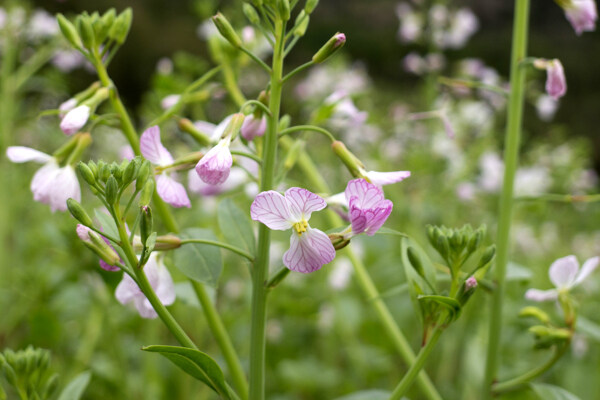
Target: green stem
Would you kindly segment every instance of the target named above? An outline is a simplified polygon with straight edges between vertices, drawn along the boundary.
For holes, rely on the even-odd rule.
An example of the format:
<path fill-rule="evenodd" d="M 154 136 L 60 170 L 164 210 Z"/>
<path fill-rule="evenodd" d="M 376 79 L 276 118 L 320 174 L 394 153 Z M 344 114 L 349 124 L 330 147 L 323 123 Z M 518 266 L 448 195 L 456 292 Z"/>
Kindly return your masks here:
<path fill-rule="evenodd" d="M 204 244 L 220 247 L 231 251 L 246 258 L 251 261 L 255 260 L 252 255 L 241 249 L 226 243 L 216 241 L 200 239 L 185 239 L 181 241 L 181 245 L 193 243 Z"/>
<path fill-rule="evenodd" d="M 270 74 L 271 72 L 271 68 L 259 58 L 246 48 L 242 46 L 238 48 L 246 54 L 260 66 L 268 73 Z"/>
<path fill-rule="evenodd" d="M 257 100 L 247 100 L 240 108 L 240 112 L 243 113 L 245 108 L 250 106 L 254 106 L 258 107 L 269 116 L 271 116 L 271 113 L 269 109 L 266 105 L 261 102 Z"/>
<path fill-rule="evenodd" d="M 300 125 L 292 127 L 282 130 L 279 134 L 280 137 L 287 135 L 294 132 L 305 131 L 310 131 L 320 133 L 328 138 L 331 142 L 335 142 L 336 140 L 332 133 L 325 129 L 317 126 L 311 125 Z"/>
<path fill-rule="evenodd" d="M 496 289 L 493 294 L 489 328 L 489 334 L 485 378 L 483 389 L 483 398 L 490 398 L 490 388 L 497 375 L 502 321 L 502 314 L 505 285 L 505 280 L 510 242 L 510 230 L 513 206 L 513 195 L 514 179 L 518 164 L 525 87 L 526 69 L 520 67 L 520 63 L 527 55 L 528 24 L 529 16 L 529 0 L 515 0 L 515 9 L 511 61 L 510 84 L 511 90 L 509 99 L 504 158 L 505 170 L 499 212 L 499 222 L 497 236 L 497 245 L 495 277 Z"/>
<path fill-rule="evenodd" d="M 231 154 L 251 159 L 255 161 L 259 164 L 263 163 L 262 162 L 262 160 L 260 157 L 250 153 L 236 150 L 230 150 Z"/>
<path fill-rule="evenodd" d="M 199 301 L 205 311 L 205 315 L 209 326 L 221 349 L 228 366 L 234 383 L 244 400 L 248 398 L 248 386 L 243 369 L 238 356 L 232 344 L 231 340 L 223 323 L 220 318 L 203 285 L 193 280 L 190 280 Z"/>
<path fill-rule="evenodd" d="M 250 400 L 264 400 L 265 340 L 266 312 L 266 290 L 265 283 L 269 264 L 270 230 L 265 224 L 259 224 L 258 250 L 252 273 L 253 290 L 252 297 L 252 312 L 250 352 Z M 269 102 L 270 116 L 265 137 L 262 169 L 261 174 L 260 191 L 272 190 L 273 185 L 278 138 L 277 133 L 280 110 L 282 90 L 283 50 L 285 31 L 285 24 L 278 18 L 275 22 L 275 44 L 272 65 L 272 69 L 270 85 L 271 89 Z"/>
<path fill-rule="evenodd" d="M 314 65 L 314 61 L 310 61 L 305 63 L 296 68 L 286 75 L 283 79 L 283 83 L 287 82 L 289 79 L 298 73 Z"/>
<path fill-rule="evenodd" d="M 365 266 L 360 259 L 349 246 L 343 250 L 353 265 L 359 285 L 365 296 L 373 306 L 380 321 L 389 338 L 405 363 L 410 366 L 415 362 L 415 355 L 411 348 L 409 343 L 402 331 L 396 322 L 371 278 Z M 298 164 L 317 191 L 324 193 L 332 193 L 327 183 L 310 157 L 305 151 L 302 151 L 298 159 Z M 432 400 L 441 400 L 442 398 L 426 373 L 423 371 L 417 376 L 417 384 L 427 399 Z M 327 215 L 331 226 L 339 226 L 343 224 L 342 219 L 334 211 L 330 211 Z M 285 136 L 281 140 L 282 145 L 286 148 L 291 147 L 293 141 Z"/>
<path fill-rule="evenodd" d="M 397 400 L 401 399 L 411 386 L 421 370 L 436 344 L 443 331 L 443 327 L 439 326 L 436 326 L 431 334 L 430 340 L 421 349 L 414 362 L 409 369 L 391 395 L 389 400 Z"/>
<path fill-rule="evenodd" d="M 553 357 L 549 359 L 546 363 L 523 374 L 519 376 L 504 382 L 497 383 L 492 386 L 492 391 L 494 395 L 499 394 L 517 389 L 543 374 L 553 366 L 564 354 L 569 347 L 567 344 L 556 348 Z"/>

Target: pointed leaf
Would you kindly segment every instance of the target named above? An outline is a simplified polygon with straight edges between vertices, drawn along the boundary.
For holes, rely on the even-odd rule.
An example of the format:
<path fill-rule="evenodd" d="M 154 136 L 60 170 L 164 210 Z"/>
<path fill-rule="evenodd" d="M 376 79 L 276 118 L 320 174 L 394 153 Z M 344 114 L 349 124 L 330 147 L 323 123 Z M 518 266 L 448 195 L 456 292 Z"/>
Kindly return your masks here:
<path fill-rule="evenodd" d="M 79 400 L 83 394 L 85 390 L 88 385 L 91 378 L 91 372 L 85 371 L 74 378 L 63 390 L 57 400 Z"/>
<path fill-rule="evenodd" d="M 435 295 L 422 295 L 418 296 L 418 301 L 430 301 L 440 305 L 447 309 L 451 314 L 453 320 L 457 319 L 460 313 L 461 309 L 460 303 L 455 299 L 450 297 Z"/>
<path fill-rule="evenodd" d="M 531 383 L 530 386 L 537 396 L 542 400 L 581 400 L 580 398 L 567 391 L 566 390 L 554 385 L 539 383 Z"/>
<path fill-rule="evenodd" d="M 152 345 L 142 348 L 143 351 L 155 352 L 159 353 L 168 359 L 184 371 L 193 377 L 203 382 L 225 399 L 231 399 L 230 393 L 224 378 L 224 374 L 218 364 L 209 355 L 197 350 L 188 348 L 173 346 Z"/>
<path fill-rule="evenodd" d="M 226 198 L 218 205 L 218 222 L 220 230 L 228 243 L 244 250 L 253 255 L 255 254 L 255 238 L 253 229 L 248 214 L 239 209 L 232 199 Z"/>
<path fill-rule="evenodd" d="M 408 238 L 409 236 L 406 234 L 402 232 L 392 229 L 384 227 L 381 227 L 376 233 L 376 235 L 390 235 L 404 237 Z"/>
<path fill-rule="evenodd" d="M 222 270 L 222 260 L 220 248 L 210 245 L 193 243 L 191 244 L 186 244 L 174 251 L 174 262 L 178 269 L 189 278 L 212 286 L 216 286 Z M 218 240 L 212 231 L 205 229 L 191 228 L 184 231 L 179 235 L 183 239 L 192 239 L 192 238 L 216 241 Z"/>
<path fill-rule="evenodd" d="M 99 210 L 95 210 L 95 216 L 99 223 L 101 228 L 100 230 L 111 236 L 115 238 L 119 238 L 119 234 L 115 223 L 111 215 Z"/>

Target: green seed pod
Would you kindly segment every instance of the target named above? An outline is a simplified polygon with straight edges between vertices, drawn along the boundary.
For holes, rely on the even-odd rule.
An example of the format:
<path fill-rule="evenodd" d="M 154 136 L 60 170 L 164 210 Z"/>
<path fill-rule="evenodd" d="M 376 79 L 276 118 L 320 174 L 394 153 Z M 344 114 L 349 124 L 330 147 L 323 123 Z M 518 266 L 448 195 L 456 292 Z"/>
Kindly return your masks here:
<path fill-rule="evenodd" d="M 114 176 L 111 175 L 107 180 L 105 191 L 105 196 L 106 200 L 109 205 L 114 205 L 116 202 L 119 189 L 117 181 Z"/>
<path fill-rule="evenodd" d="M 141 241 L 145 244 L 148 238 L 152 234 L 153 226 L 153 220 L 152 211 L 149 205 L 145 205 L 140 207 L 140 231 Z"/>
<path fill-rule="evenodd" d="M 63 15 L 59 13 L 57 16 L 57 21 L 60 29 L 63 35 L 72 46 L 76 48 L 82 48 L 82 42 L 77 30 L 73 24 Z"/>
<path fill-rule="evenodd" d="M 260 23 L 260 18 L 256 10 L 252 5 L 248 3 L 244 3 L 243 6 L 243 10 L 244 14 L 250 23 L 254 25 L 259 25 Z"/>
<path fill-rule="evenodd" d="M 541 322 L 545 324 L 547 324 L 550 322 L 550 318 L 548 314 L 539 308 L 534 306 L 530 306 L 523 308 L 519 313 L 519 317 L 532 317 L 537 319 Z"/>
<path fill-rule="evenodd" d="M 222 36 L 233 46 L 237 48 L 242 47 L 242 42 L 241 40 L 229 22 L 222 13 L 218 13 L 212 17 L 213 22 Z"/>
<path fill-rule="evenodd" d="M 334 141 L 331 146 L 334 152 L 346 166 L 351 174 L 355 177 L 359 178 L 362 177 L 361 171 L 364 167 L 361 161 L 351 152 L 347 149 L 343 142 L 339 141 Z"/>
<path fill-rule="evenodd" d="M 137 174 L 138 167 L 134 161 L 132 161 L 128 163 L 128 164 L 125 168 L 122 179 L 124 187 L 130 184 L 135 178 L 136 172 Z"/>
<path fill-rule="evenodd" d="M 139 206 L 145 206 L 149 205 L 153 195 L 155 186 L 155 182 L 154 179 L 147 179 L 143 188 L 140 195 L 138 203 Z"/>
<path fill-rule="evenodd" d="M 490 263 L 493 259 L 495 255 L 496 251 L 496 247 L 495 245 L 491 245 L 485 250 L 478 264 L 477 269 L 483 268 L 484 267 Z"/>
<path fill-rule="evenodd" d="M 80 203 L 71 197 L 67 201 L 67 207 L 72 216 L 76 219 L 82 224 L 87 227 L 93 227 L 93 222 Z"/>
<path fill-rule="evenodd" d="M 304 18 L 299 21 L 297 20 L 296 24 L 293 30 L 293 35 L 297 37 L 301 37 L 305 35 L 307 29 L 310 21 L 310 18 L 307 14 Z M 300 12 L 303 13 L 304 11 Z"/>
<path fill-rule="evenodd" d="M 291 12 L 289 0 L 278 0 L 278 8 L 279 14 L 281 18 L 284 22 L 289 20 L 291 16 Z"/>
<path fill-rule="evenodd" d="M 330 38 L 312 58 L 313 63 L 322 63 L 328 58 L 340 49 L 345 44 L 346 40 L 345 34 L 338 32 Z"/>
<path fill-rule="evenodd" d="M 79 171 L 84 180 L 91 186 L 95 185 L 96 180 L 94 174 L 92 170 L 89 166 L 82 162 L 81 161 L 78 165 L 78 167 Z"/>
<path fill-rule="evenodd" d="M 306 0 L 305 6 L 304 9 L 305 13 L 310 15 L 314 10 L 317 6 L 319 2 L 319 0 Z"/>
<path fill-rule="evenodd" d="M 90 18 L 81 15 L 77 18 L 76 22 L 78 31 L 82 41 L 84 47 L 90 50 L 94 49 L 96 45 L 95 39 L 95 35 Z"/>

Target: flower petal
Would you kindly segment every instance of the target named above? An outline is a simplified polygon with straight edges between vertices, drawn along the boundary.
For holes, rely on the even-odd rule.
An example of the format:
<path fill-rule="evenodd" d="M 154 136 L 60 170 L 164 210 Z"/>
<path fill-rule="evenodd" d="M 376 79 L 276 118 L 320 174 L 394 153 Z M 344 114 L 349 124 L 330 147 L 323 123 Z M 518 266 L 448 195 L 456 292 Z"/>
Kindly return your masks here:
<path fill-rule="evenodd" d="M 61 130 L 67 135 L 72 135 L 78 132 L 86 123 L 90 115 L 91 109 L 86 105 L 81 105 L 73 109 L 68 112 L 61 121 L 60 126 Z"/>
<path fill-rule="evenodd" d="M 346 200 L 350 206 L 352 198 L 356 198 L 354 205 L 360 208 L 370 208 L 375 206 L 379 203 L 384 200 L 383 192 L 380 187 L 370 183 L 361 178 L 362 179 L 355 179 L 348 182 L 345 192 Z"/>
<path fill-rule="evenodd" d="M 558 298 L 558 291 L 555 289 L 545 290 L 533 289 L 529 289 L 525 294 L 525 298 L 532 301 L 541 302 L 555 300 Z"/>
<path fill-rule="evenodd" d="M 174 207 L 185 207 L 190 208 L 191 204 L 184 186 L 166 174 L 162 174 L 157 176 L 156 177 L 156 189 L 159 196 L 166 202 Z"/>
<path fill-rule="evenodd" d="M 138 312 L 142 318 L 150 319 L 154 319 L 158 316 L 149 302 L 144 296 L 134 298 L 134 304 Z"/>
<path fill-rule="evenodd" d="M 200 178 L 206 183 L 214 185 L 221 184 L 226 181 L 229 176 L 233 161 L 229 146 L 229 139 L 222 139 L 221 141 L 207 152 L 198 163 L 195 168 Z"/>
<path fill-rule="evenodd" d="M 46 204 L 50 204 L 51 191 L 54 179 L 60 168 L 55 162 L 51 161 L 39 169 L 34 175 L 30 187 L 33 194 L 34 200 Z"/>
<path fill-rule="evenodd" d="M 372 183 L 379 186 L 396 183 L 401 181 L 411 176 L 411 171 L 398 171 L 388 172 L 368 171 L 365 175 Z"/>
<path fill-rule="evenodd" d="M 31 148 L 22 146 L 11 146 L 6 149 L 6 154 L 10 161 L 17 163 L 22 163 L 30 161 L 41 163 L 46 163 L 52 160 L 52 156 Z"/>
<path fill-rule="evenodd" d="M 285 266 L 291 270 L 303 273 L 308 273 L 313 272 L 319 269 L 324 265 L 332 261 L 335 257 L 336 252 L 328 236 L 320 230 L 308 227 L 307 231 L 300 235 L 293 232 L 290 239 L 290 248 L 283 256 L 283 262 Z"/>
<path fill-rule="evenodd" d="M 572 255 L 555 260 L 551 265 L 549 271 L 550 280 L 558 289 L 571 287 L 574 283 L 579 269 L 579 264 L 576 257 L 573 254 Z"/>
<path fill-rule="evenodd" d="M 120 303 L 124 305 L 132 301 L 138 296 L 143 295 L 136 282 L 128 275 L 125 272 L 121 281 L 118 285 L 115 292 L 115 297 Z"/>
<path fill-rule="evenodd" d="M 290 206 L 290 210 L 295 220 L 300 221 L 304 218 L 305 220 L 309 220 L 312 212 L 324 209 L 327 205 L 326 201 L 319 196 L 305 189 L 296 187 L 291 187 L 285 193 L 285 198 Z"/>
<path fill-rule="evenodd" d="M 143 156 L 150 161 L 155 164 L 163 166 L 173 164 L 173 158 L 170 153 L 162 144 L 160 136 L 160 130 L 158 126 L 153 126 L 145 130 L 140 139 L 140 150 Z"/>
<path fill-rule="evenodd" d="M 577 285 L 583 282 L 598 266 L 600 262 L 600 257 L 594 257 L 585 261 L 582 267 L 577 276 L 573 285 Z"/>
<path fill-rule="evenodd" d="M 276 230 L 285 230 L 290 229 L 295 221 L 290 210 L 290 205 L 284 196 L 275 191 L 266 191 L 257 195 L 251 206 L 251 218 L 264 224 L 271 229 Z"/>
<path fill-rule="evenodd" d="M 79 202 L 81 201 L 81 192 L 80 185 L 75 172 L 71 166 L 65 166 L 57 171 L 51 184 L 49 203 L 52 211 L 67 211 L 67 201 L 70 197 Z"/>
<path fill-rule="evenodd" d="M 554 59 L 547 63 L 547 78 L 545 88 L 548 94 L 549 95 L 556 100 L 557 100 L 561 97 L 566 93 L 567 87 L 565 75 L 563 67 L 561 63 L 558 59 Z"/>
<path fill-rule="evenodd" d="M 381 227 L 384 224 L 391 213 L 393 208 L 393 203 L 389 200 L 386 199 L 377 204 L 377 206 L 369 209 L 360 209 L 353 204 L 356 198 L 353 198 L 350 203 L 349 214 L 350 220 L 352 224 L 352 230 L 354 234 L 365 232 L 369 236 L 373 236 Z"/>

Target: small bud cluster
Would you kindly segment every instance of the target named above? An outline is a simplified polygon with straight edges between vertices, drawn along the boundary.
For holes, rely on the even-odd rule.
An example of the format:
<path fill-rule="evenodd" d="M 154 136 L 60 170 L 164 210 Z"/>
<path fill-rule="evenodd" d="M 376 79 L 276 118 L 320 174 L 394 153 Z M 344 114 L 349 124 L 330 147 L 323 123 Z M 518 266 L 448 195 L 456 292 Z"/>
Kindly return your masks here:
<path fill-rule="evenodd" d="M 96 12 L 89 14 L 85 12 L 78 16 L 74 24 L 61 14 L 57 14 L 57 20 L 61 31 L 65 37 L 73 47 L 83 52 L 87 50 L 93 53 L 97 51 L 100 46 L 110 43 L 114 43 L 120 45 L 124 42 L 130 30 L 132 19 L 132 11 L 129 7 L 118 15 L 115 9 L 111 8 L 102 15 Z"/>
<path fill-rule="evenodd" d="M 56 390 L 58 382 L 58 377 L 50 372 L 50 351 L 30 346 L 23 350 L 15 351 L 7 349 L 0 355 L 0 377 L 2 373 L 10 385 L 11 385 L 25 398 L 47 399 L 52 397 Z"/>

